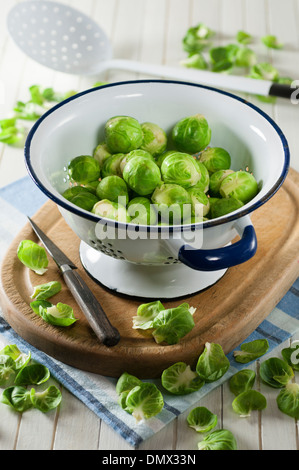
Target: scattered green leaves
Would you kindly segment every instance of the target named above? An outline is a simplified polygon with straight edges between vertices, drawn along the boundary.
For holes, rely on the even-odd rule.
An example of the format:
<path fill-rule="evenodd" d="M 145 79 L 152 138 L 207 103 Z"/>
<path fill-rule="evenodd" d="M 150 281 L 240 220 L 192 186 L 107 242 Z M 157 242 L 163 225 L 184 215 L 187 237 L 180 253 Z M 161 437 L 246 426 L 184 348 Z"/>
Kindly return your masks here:
<path fill-rule="evenodd" d="M 241 344 L 240 351 L 234 351 L 234 357 L 237 362 L 244 364 L 252 361 L 262 356 L 267 352 L 269 348 L 269 344 L 267 339 L 258 339 L 245 343 Z"/>

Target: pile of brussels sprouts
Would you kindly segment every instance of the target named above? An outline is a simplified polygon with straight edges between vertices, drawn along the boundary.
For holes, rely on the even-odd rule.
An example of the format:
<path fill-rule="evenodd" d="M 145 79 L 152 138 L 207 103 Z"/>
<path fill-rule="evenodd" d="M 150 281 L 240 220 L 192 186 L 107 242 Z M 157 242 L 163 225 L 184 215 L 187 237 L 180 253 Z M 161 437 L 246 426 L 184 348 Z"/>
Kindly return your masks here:
<path fill-rule="evenodd" d="M 159 125 L 149 122 L 140 123 L 132 116 L 114 116 L 105 123 L 105 139 L 94 150 L 93 155 L 79 155 L 69 162 L 67 170 L 71 185 L 62 195 L 74 204 L 101 217 L 123 222 L 146 225 L 177 225 L 195 223 L 219 217 L 238 209 L 255 197 L 258 192 L 258 185 L 254 176 L 246 170 L 232 171 L 231 166 L 231 158 L 229 153 L 221 147 L 209 147 L 211 136 L 211 129 L 205 117 L 199 113 L 182 119 L 174 125 L 169 136 Z"/>

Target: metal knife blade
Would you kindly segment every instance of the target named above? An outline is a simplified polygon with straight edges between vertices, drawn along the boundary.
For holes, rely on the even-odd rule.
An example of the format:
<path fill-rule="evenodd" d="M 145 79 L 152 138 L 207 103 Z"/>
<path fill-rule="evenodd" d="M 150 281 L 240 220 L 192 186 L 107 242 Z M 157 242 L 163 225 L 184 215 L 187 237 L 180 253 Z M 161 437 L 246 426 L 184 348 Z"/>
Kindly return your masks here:
<path fill-rule="evenodd" d="M 45 233 L 28 217 L 30 223 L 34 231 L 48 252 L 57 264 L 68 287 L 73 296 L 86 318 L 94 332 L 103 344 L 109 347 L 114 346 L 120 341 L 120 335 L 118 331 L 110 322 L 97 299 L 76 270 L 76 266 L 69 259 Z"/>

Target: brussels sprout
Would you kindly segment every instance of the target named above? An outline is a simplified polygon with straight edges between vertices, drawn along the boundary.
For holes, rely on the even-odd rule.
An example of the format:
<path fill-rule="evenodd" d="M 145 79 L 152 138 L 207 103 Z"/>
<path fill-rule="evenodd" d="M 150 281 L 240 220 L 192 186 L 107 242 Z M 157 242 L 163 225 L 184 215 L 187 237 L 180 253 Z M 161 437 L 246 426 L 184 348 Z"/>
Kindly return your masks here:
<path fill-rule="evenodd" d="M 231 431 L 224 429 L 219 429 L 208 434 L 202 441 L 198 443 L 198 449 L 201 450 L 237 450 L 237 443 L 235 438 Z"/>
<path fill-rule="evenodd" d="M 280 392 L 277 397 L 277 404 L 280 411 L 289 416 L 298 420 L 299 418 L 299 385 L 295 383 L 288 383 Z"/>
<path fill-rule="evenodd" d="M 216 197 L 220 197 L 220 195 L 219 191 L 221 183 L 225 177 L 229 175 L 230 174 L 234 173 L 232 169 L 228 169 L 224 170 L 219 170 L 211 174 L 209 182 L 209 191 L 210 195 Z"/>
<path fill-rule="evenodd" d="M 105 142 L 101 142 L 103 143 L 98 144 L 94 150 L 93 153 L 93 158 L 97 160 L 99 162 L 100 166 L 101 167 L 106 159 L 111 155 Z"/>
<path fill-rule="evenodd" d="M 15 363 L 13 359 L 13 358 L 8 355 L 1 353 L 0 356 L 0 387 L 7 387 L 13 384 L 14 383 L 15 375 L 16 375 L 15 368 Z"/>
<path fill-rule="evenodd" d="M 95 204 L 91 212 L 101 217 L 110 219 L 115 221 L 124 222 L 130 222 L 130 218 L 125 207 L 121 204 L 107 200 L 108 199 L 103 199 Z"/>
<path fill-rule="evenodd" d="M 62 196 L 72 203 L 81 208 L 85 210 L 90 211 L 96 202 L 98 202 L 98 197 L 94 194 L 88 189 L 81 186 L 75 186 L 70 188 L 63 192 Z M 97 180 L 97 185 L 99 182 Z"/>
<path fill-rule="evenodd" d="M 106 122 L 105 127 L 105 140 L 109 151 L 114 154 L 117 153 L 127 153 L 133 150 L 138 148 L 142 145 L 143 139 L 143 134 L 141 126 L 139 122 L 135 118 L 128 116 L 116 116 L 111 118 Z"/>
<path fill-rule="evenodd" d="M 233 410 L 241 416 L 239 417 L 247 417 L 251 415 L 251 410 L 264 410 L 267 406 L 267 401 L 265 397 L 259 392 L 255 390 L 246 390 L 235 397 L 232 403 Z"/>
<path fill-rule="evenodd" d="M 229 197 L 234 197 L 239 200 L 245 204 L 255 197 L 258 192 L 258 185 L 256 180 L 254 176 L 249 172 L 240 170 L 233 173 L 225 177 L 221 183 L 219 190 L 221 196 L 226 198 Z"/>
<path fill-rule="evenodd" d="M 41 275 L 47 272 L 48 260 L 45 248 L 30 240 L 24 240 L 20 242 L 17 251 L 17 255 L 20 261 L 27 267 L 32 270 L 37 274 Z"/>
<path fill-rule="evenodd" d="M 122 173 L 120 165 L 125 155 L 122 153 L 119 153 L 112 155 L 106 159 L 103 163 L 102 168 L 102 178 L 112 175 L 118 175 L 116 176 L 122 177 Z"/>
<path fill-rule="evenodd" d="M 38 409 L 44 413 L 45 413 L 53 409 L 57 408 L 61 401 L 62 397 L 60 390 L 56 386 L 52 385 L 45 390 L 41 392 L 37 392 L 34 388 L 31 389 L 30 394 L 30 399 L 34 407 L 34 408 Z"/>
<path fill-rule="evenodd" d="M 249 369 L 243 369 L 232 376 L 229 381 L 229 387 L 231 392 L 236 396 L 245 391 L 249 390 L 253 387 L 255 380 L 256 375 L 255 372 Z"/>
<path fill-rule="evenodd" d="M 30 303 L 30 307 L 32 308 L 33 312 L 37 314 L 38 315 L 40 315 L 40 307 L 45 308 L 52 307 L 53 305 L 52 303 L 45 300 L 37 300 Z"/>
<path fill-rule="evenodd" d="M 161 166 L 161 172 L 163 181 L 167 184 L 178 184 L 184 188 L 188 188 L 197 184 L 201 177 L 200 171 L 198 166 L 194 158 L 188 154 L 180 152 L 171 153 L 167 156 L 164 159 Z"/>
<path fill-rule="evenodd" d="M 57 305 L 52 305 L 49 307 L 44 307 L 41 303 L 39 309 L 39 314 L 43 319 L 43 320 L 52 325 L 66 327 L 72 324 L 78 320 L 74 316 L 73 309 L 69 305 L 61 303 L 57 303 Z M 38 301 L 41 302 L 43 301 Z"/>
<path fill-rule="evenodd" d="M 266 35 L 261 38 L 262 43 L 263 43 L 266 47 L 276 49 L 281 49 L 283 46 L 283 44 L 278 42 L 277 37 L 274 35 Z"/>
<path fill-rule="evenodd" d="M 294 370 L 299 371 L 299 344 L 298 344 L 294 347 L 285 348 L 281 350 L 281 354 L 283 358 L 293 369 Z"/>
<path fill-rule="evenodd" d="M 53 296 L 61 291 L 61 283 L 58 281 L 51 281 L 53 282 L 46 283 L 41 285 L 35 286 L 33 292 L 30 298 L 34 298 L 36 300 L 45 300 Z"/>
<path fill-rule="evenodd" d="M 179 151 L 194 154 L 201 151 L 209 145 L 211 138 L 211 130 L 209 126 L 207 121 L 204 116 L 200 114 L 196 114 L 196 115 L 184 118 L 176 123 L 172 130 L 172 139 L 175 146 Z"/>
<path fill-rule="evenodd" d="M 14 363 L 14 370 L 18 370 L 25 366 L 31 359 L 31 354 L 29 350 L 28 354 L 21 352 L 17 346 L 13 344 L 11 345 L 7 345 L 0 351 L 0 355 L 6 355 L 13 359 Z"/>
<path fill-rule="evenodd" d="M 156 188 L 151 198 L 152 201 L 156 206 L 157 211 L 160 213 L 163 222 L 171 224 L 171 223 L 180 224 L 181 220 L 186 217 L 190 216 L 191 212 L 191 198 L 189 194 L 185 188 L 176 184 L 162 184 Z"/>
<path fill-rule="evenodd" d="M 126 372 L 124 372 L 119 378 L 116 384 L 116 391 L 118 395 L 119 395 L 124 392 L 129 391 L 135 387 L 140 385 L 142 382 L 136 377 Z"/>
<path fill-rule="evenodd" d="M 205 70 L 208 68 L 208 64 L 205 59 L 205 58 L 201 52 L 196 52 L 198 53 L 190 53 L 190 55 L 185 59 L 180 61 L 180 65 L 184 66 L 188 68 L 196 68 L 201 70 Z"/>
<path fill-rule="evenodd" d="M 199 357 L 196 367 L 196 371 L 200 378 L 206 382 L 210 383 L 215 381 L 221 378 L 227 371 L 230 365 L 228 358 L 226 357 L 220 344 L 206 342 L 204 350 Z"/>
<path fill-rule="evenodd" d="M 148 329 L 153 327 L 153 321 L 160 311 L 165 310 L 163 304 L 159 301 L 154 301 L 148 303 L 142 304 L 138 307 L 137 311 L 137 315 L 133 317 L 133 329 Z"/>
<path fill-rule="evenodd" d="M 208 214 L 210 207 L 209 199 L 206 195 L 201 189 L 194 187 L 192 187 L 187 190 L 191 198 L 191 212 L 192 216 L 197 217 L 202 217 Z"/>
<path fill-rule="evenodd" d="M 143 134 L 143 142 L 140 148 L 146 151 L 148 151 L 151 155 L 156 156 L 162 153 L 166 150 L 167 144 L 167 136 L 165 131 L 161 127 L 154 123 L 149 122 L 145 122 L 141 124 Z"/>
<path fill-rule="evenodd" d="M 90 192 L 95 195 L 96 193 L 96 189 L 99 183 L 99 179 L 88 183 L 82 184 L 81 187 L 88 190 Z"/>
<path fill-rule="evenodd" d="M 247 363 L 252 361 L 262 356 L 268 351 L 269 347 L 269 343 L 267 339 L 260 339 L 256 340 L 241 344 L 240 349 L 242 350 L 234 351 L 233 355 L 236 361 L 240 363 Z"/>
<path fill-rule="evenodd" d="M 184 303 L 179 306 L 175 308 L 166 309 L 161 311 L 153 320 L 153 326 L 154 330 L 152 334 L 155 340 L 158 344 L 162 342 L 166 342 L 169 344 L 175 344 L 179 342 L 181 338 L 191 331 L 195 324 L 193 318 L 193 314 L 194 312 L 187 303 Z"/>
<path fill-rule="evenodd" d="M 187 420 L 188 424 L 191 428 L 195 429 L 196 432 L 203 433 L 207 432 L 214 428 L 217 424 L 218 420 L 217 415 L 213 413 L 205 407 L 197 407 L 192 410 L 188 415 Z"/>
<path fill-rule="evenodd" d="M 16 411 L 21 413 L 33 407 L 30 397 L 30 391 L 25 388 L 21 386 L 11 386 L 6 388 L 5 388 L 2 394 L 1 399 L 2 403 L 10 406 Z"/>
<path fill-rule="evenodd" d="M 138 197 L 132 198 L 127 207 L 128 214 L 131 218 L 131 223 L 135 224 L 148 225 L 156 225 L 158 220 L 157 213 L 153 205 L 149 199 L 145 197 Z"/>
<path fill-rule="evenodd" d="M 293 378 L 294 374 L 293 369 L 283 360 L 278 358 L 272 357 L 261 363 L 260 370 L 260 376 L 263 381 L 270 386 L 274 388 L 281 388 L 286 385 L 287 385 L 289 381 Z"/>
<path fill-rule="evenodd" d="M 120 166 L 121 173 L 123 174 L 123 171 L 126 164 L 129 160 L 135 157 L 142 157 L 147 158 L 155 162 L 155 160 L 154 158 L 148 151 L 140 149 L 135 149 L 137 150 L 134 150 L 125 155 L 121 161 Z"/>
<path fill-rule="evenodd" d="M 240 208 L 244 205 L 242 202 L 237 199 L 233 197 L 228 197 L 230 198 L 225 198 L 219 199 L 215 201 L 212 204 L 210 200 L 210 209 L 209 216 L 212 218 L 217 218 L 234 211 Z"/>
<path fill-rule="evenodd" d="M 124 168 L 123 173 L 123 177 L 129 187 L 139 195 L 142 196 L 150 195 L 161 181 L 161 175 L 160 170 L 156 163 L 147 158 L 141 157 L 134 157 L 128 161 Z"/>
<path fill-rule="evenodd" d="M 126 184 L 123 179 L 116 175 L 109 175 L 111 176 L 104 177 L 99 183 L 97 187 L 96 193 L 99 199 L 107 199 L 113 202 L 118 202 L 118 198 L 121 197 L 124 204 L 126 205 L 129 200 L 128 189 Z"/>
<path fill-rule="evenodd" d="M 250 77 L 252 78 L 265 80 L 276 81 L 279 77 L 279 73 L 277 69 L 270 64 L 268 63 L 260 63 L 252 66 L 250 72 Z"/>
<path fill-rule="evenodd" d="M 239 46 L 235 44 L 227 44 L 229 45 L 216 47 L 210 49 L 209 53 L 212 64 L 217 65 L 226 63 L 228 69 L 232 67 L 234 63 L 236 55 L 239 50 Z"/>
<path fill-rule="evenodd" d="M 210 147 L 202 152 L 200 155 L 199 160 L 205 165 L 208 170 L 210 174 L 215 172 L 219 170 L 225 170 L 230 168 L 231 162 L 231 158 L 229 153 L 225 149 L 218 147 Z"/>
<path fill-rule="evenodd" d="M 252 42 L 252 35 L 244 31 L 241 30 L 237 32 L 236 37 L 237 42 L 238 42 L 244 45 L 248 44 Z"/>
<path fill-rule="evenodd" d="M 136 420 L 138 422 L 146 420 L 158 414 L 163 409 L 164 403 L 163 397 L 161 393 L 156 386 L 152 383 L 142 383 L 132 389 L 131 389 L 126 398 L 126 411 L 132 414 Z"/>
<path fill-rule="evenodd" d="M 190 366 L 182 362 L 178 362 L 169 367 L 162 372 L 161 378 L 161 382 L 163 386 L 166 390 L 172 394 L 177 395 L 184 395 L 195 392 L 201 388 L 205 383 L 198 377 L 197 373 L 191 370 Z"/>
<path fill-rule="evenodd" d="M 35 364 L 27 365 L 20 370 L 16 377 L 15 382 L 16 385 L 25 385 L 34 384 L 39 385 L 47 381 L 50 377 L 50 373 L 49 369 L 45 366 L 36 362 Z"/>
<path fill-rule="evenodd" d="M 192 53 L 201 51 L 205 48 L 210 44 L 210 39 L 215 33 L 203 23 L 199 23 L 197 26 L 189 28 L 186 33 L 182 41 L 183 49 L 187 52 Z"/>
<path fill-rule="evenodd" d="M 201 162 L 195 159 L 196 165 L 197 163 L 198 170 L 201 176 L 200 175 L 200 180 L 198 181 L 194 187 L 201 189 L 206 193 L 209 189 L 210 176 L 208 171 L 205 165 Z"/>
<path fill-rule="evenodd" d="M 239 49 L 236 55 L 235 61 L 235 65 L 241 67 L 250 67 L 256 64 L 257 62 L 257 57 L 254 51 L 248 47 L 244 47 Z"/>
<path fill-rule="evenodd" d="M 72 180 L 78 183 L 86 183 L 99 179 L 101 174 L 99 162 L 91 156 L 86 155 L 82 155 L 72 159 L 68 166 L 68 172 Z"/>

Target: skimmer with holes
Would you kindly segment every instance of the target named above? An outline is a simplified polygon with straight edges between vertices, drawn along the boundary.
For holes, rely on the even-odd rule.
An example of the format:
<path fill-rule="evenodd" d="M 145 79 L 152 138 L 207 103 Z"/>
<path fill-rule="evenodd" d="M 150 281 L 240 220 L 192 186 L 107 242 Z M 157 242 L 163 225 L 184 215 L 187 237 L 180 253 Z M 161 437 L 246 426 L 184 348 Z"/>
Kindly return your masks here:
<path fill-rule="evenodd" d="M 97 75 L 110 69 L 119 69 L 132 71 L 165 78 L 169 78 L 204 84 L 267 96 L 272 83 L 265 80 L 257 80 L 244 77 L 228 75 L 180 67 L 171 67 L 162 65 L 146 64 L 138 61 L 117 59 L 112 59 L 112 49 L 108 37 L 98 24 L 81 12 L 67 5 L 55 2 L 43 0 L 29 0 L 18 4 L 10 10 L 7 21 L 8 31 L 19 48 L 32 59 L 45 66 L 58 71 L 72 74 L 87 75 Z"/>

